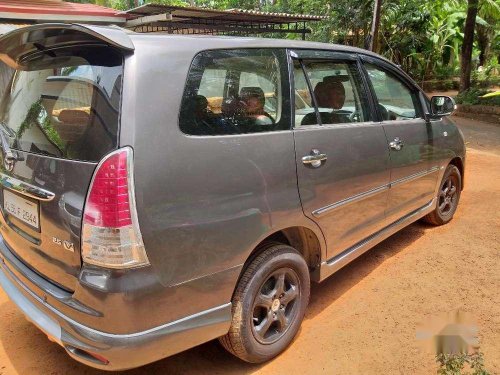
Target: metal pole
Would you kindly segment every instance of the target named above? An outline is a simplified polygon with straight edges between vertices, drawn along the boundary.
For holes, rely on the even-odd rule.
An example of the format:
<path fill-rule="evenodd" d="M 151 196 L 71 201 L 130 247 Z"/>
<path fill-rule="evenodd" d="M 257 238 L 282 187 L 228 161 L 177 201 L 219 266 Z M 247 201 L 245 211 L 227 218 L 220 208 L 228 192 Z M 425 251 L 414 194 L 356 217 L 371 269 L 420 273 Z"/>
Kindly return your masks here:
<path fill-rule="evenodd" d="M 378 47 L 378 36 L 380 21 L 381 12 L 382 0 L 375 0 L 373 18 L 370 37 L 369 50 L 372 51 L 376 51 Z"/>

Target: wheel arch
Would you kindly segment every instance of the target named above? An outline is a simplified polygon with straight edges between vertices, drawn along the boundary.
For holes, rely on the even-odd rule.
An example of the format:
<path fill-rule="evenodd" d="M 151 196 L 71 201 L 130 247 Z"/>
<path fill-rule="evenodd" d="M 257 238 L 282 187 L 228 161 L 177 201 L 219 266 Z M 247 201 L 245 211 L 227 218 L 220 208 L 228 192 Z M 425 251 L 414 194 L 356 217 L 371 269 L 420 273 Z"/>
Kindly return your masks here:
<path fill-rule="evenodd" d="M 464 182 L 465 178 L 464 171 L 464 163 L 462 159 L 462 158 L 458 157 L 453 158 L 449 163 L 449 165 L 453 165 L 457 167 L 459 170 L 461 177 L 461 190 L 465 189 L 464 188 Z"/>
<path fill-rule="evenodd" d="M 320 266 L 325 251 L 321 237 L 311 229 L 303 226 L 295 226 L 277 230 L 263 238 L 253 249 L 248 256 L 242 268 L 239 279 L 250 262 L 263 251 L 268 247 L 266 245 L 273 242 L 286 244 L 296 249 L 304 258 L 309 268 L 312 278 L 313 276 L 313 271 Z M 320 281 L 316 280 L 312 279 L 312 281 Z"/>

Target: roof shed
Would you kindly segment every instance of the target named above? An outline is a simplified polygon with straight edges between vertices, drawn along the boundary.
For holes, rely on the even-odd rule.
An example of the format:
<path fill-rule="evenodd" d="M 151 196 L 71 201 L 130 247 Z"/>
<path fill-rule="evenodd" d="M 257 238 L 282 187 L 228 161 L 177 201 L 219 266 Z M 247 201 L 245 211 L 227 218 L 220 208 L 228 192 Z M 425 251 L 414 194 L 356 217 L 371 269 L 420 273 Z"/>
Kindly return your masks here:
<path fill-rule="evenodd" d="M 185 7 L 155 4 L 146 4 L 124 12 L 129 18 L 124 26 L 136 32 L 164 32 L 174 34 L 200 34 L 223 35 L 241 35 L 246 36 L 264 34 L 301 34 L 304 40 L 306 34 L 312 31 L 305 26 L 307 22 L 321 21 L 327 17 L 311 15 L 263 12 L 261 11 L 236 9 L 222 10 L 194 7 Z"/>
<path fill-rule="evenodd" d="M 112 24 L 123 25 L 128 17 L 124 14 L 120 14 L 114 9 L 104 7 L 92 4 L 87 4 L 71 3 L 60 0 L 0 0 L 0 36 L 16 29 L 34 24 L 46 22 L 82 23 L 99 24 Z M 13 70 L 0 61 L 0 98 L 1 98 L 13 74 Z"/>

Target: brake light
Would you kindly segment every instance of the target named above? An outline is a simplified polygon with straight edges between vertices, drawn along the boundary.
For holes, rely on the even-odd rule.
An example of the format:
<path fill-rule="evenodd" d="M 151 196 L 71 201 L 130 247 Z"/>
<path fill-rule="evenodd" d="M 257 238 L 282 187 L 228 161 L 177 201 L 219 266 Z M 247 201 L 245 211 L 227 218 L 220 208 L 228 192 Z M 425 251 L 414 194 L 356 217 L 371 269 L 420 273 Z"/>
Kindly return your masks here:
<path fill-rule="evenodd" d="M 149 263 L 144 247 L 137 218 L 133 179 L 133 150 L 129 147 L 125 147 L 109 154 L 100 162 L 94 173 L 85 205 L 83 217 L 82 240 L 82 257 L 84 262 L 108 268 L 129 268 L 148 265 Z"/>

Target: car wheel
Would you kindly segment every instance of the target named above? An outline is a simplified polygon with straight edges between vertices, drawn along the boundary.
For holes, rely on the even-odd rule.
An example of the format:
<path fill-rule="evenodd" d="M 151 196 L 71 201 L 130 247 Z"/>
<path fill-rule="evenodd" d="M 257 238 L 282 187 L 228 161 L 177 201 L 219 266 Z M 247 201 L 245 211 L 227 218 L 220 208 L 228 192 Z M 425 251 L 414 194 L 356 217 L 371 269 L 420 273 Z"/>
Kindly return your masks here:
<path fill-rule="evenodd" d="M 449 165 L 445 172 L 437 194 L 437 204 L 435 210 L 423 218 L 425 221 L 434 225 L 442 225 L 448 223 L 452 218 L 458 206 L 461 190 L 461 175 L 459 169 L 453 165 Z"/>
<path fill-rule="evenodd" d="M 268 360 L 279 354 L 290 344 L 297 333 L 302 322 L 309 299 L 310 291 L 310 280 L 308 267 L 303 257 L 293 248 L 287 245 L 273 243 L 267 245 L 260 254 L 251 261 L 241 276 L 232 300 L 232 321 L 229 333 L 219 339 L 226 350 L 245 361 L 253 363 L 260 363 Z"/>

